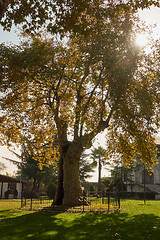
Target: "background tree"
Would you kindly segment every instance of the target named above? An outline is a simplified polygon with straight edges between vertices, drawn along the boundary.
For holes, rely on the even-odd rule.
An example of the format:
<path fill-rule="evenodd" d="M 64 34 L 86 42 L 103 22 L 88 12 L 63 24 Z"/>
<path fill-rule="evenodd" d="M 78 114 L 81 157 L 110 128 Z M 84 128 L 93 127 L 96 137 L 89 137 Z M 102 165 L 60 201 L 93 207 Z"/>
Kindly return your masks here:
<path fill-rule="evenodd" d="M 92 163 L 89 162 L 89 158 L 90 154 L 88 154 L 84 152 L 83 152 L 80 158 L 79 165 L 80 163 L 80 170 L 79 168 L 80 175 L 80 179 L 82 183 L 89 179 L 91 176 L 92 178 L 93 172 L 94 172 Z"/>
<path fill-rule="evenodd" d="M 20 179 L 27 182 L 27 183 L 24 195 L 25 193 L 29 196 L 33 195 L 37 196 L 41 191 L 46 192 L 46 190 L 50 183 L 52 183 L 56 186 L 57 178 L 57 162 L 53 161 L 53 163 L 51 158 L 47 159 L 46 158 L 46 153 L 43 154 L 44 151 L 47 151 L 47 147 L 50 146 L 48 143 L 43 146 L 43 150 L 41 150 L 41 152 L 40 156 L 33 157 L 28 151 L 27 145 L 24 141 L 24 138 L 23 141 L 23 151 L 21 155 L 12 150 L 10 150 L 20 161 L 13 160 L 8 158 L 4 158 L 10 161 L 18 167 L 18 172 L 17 170 L 16 176 Z M 53 149 L 57 144 L 57 140 L 55 136 L 54 140 L 54 144 L 52 145 Z M 43 165 L 42 162 L 42 158 L 43 160 Z"/>
<path fill-rule="evenodd" d="M 102 183 L 105 187 L 106 191 L 110 189 L 111 177 L 110 176 L 108 177 L 103 177 L 101 181 Z"/>
<path fill-rule="evenodd" d="M 117 161 L 118 164 L 115 164 L 114 168 L 111 171 L 111 175 L 110 182 L 109 186 L 111 190 L 115 189 L 119 191 L 125 191 L 126 189 L 125 183 L 127 181 L 125 180 L 130 180 L 127 182 L 131 182 L 133 180 L 129 179 L 129 170 L 123 166 L 122 162 L 121 161 Z M 128 175 L 127 173 L 128 171 Z M 127 177 L 127 179 L 125 178 Z"/>
<path fill-rule="evenodd" d="M 91 157 L 92 161 L 93 159 L 92 166 L 97 167 L 98 165 L 98 184 L 97 193 L 100 194 L 101 194 L 102 189 L 101 186 L 101 178 L 102 166 L 105 165 L 106 161 L 106 150 L 100 146 L 97 148 L 92 149 Z"/>
<path fill-rule="evenodd" d="M 52 181 L 55 185 L 57 181 L 57 168 L 56 163 L 49 166 L 44 166 L 40 169 L 38 161 L 33 159 L 33 157 L 26 152 L 25 151 L 24 158 L 24 162 L 18 165 L 19 170 L 17 174 L 17 176 L 21 177 L 23 180 L 28 182 L 32 183 L 32 186 L 31 191 L 38 195 L 40 193 L 41 189 L 47 189 L 47 188 Z"/>
<path fill-rule="evenodd" d="M 134 29 L 135 25 L 135 20 L 132 12 L 116 12 L 114 12 L 110 18 L 103 8 L 98 13 L 96 22 L 91 17 L 89 27 L 91 32 L 87 36 L 72 34 L 67 42 L 56 42 L 54 38 L 50 39 L 33 38 L 31 42 L 26 42 L 20 46 L 8 48 L 1 45 L 2 74 L 1 89 L 1 110 L 2 112 L 0 130 L 4 141 L 4 136 L 6 136 L 6 143 L 13 142 L 17 142 L 23 135 L 30 142 L 34 143 L 29 150 L 37 156 L 44 142 L 50 142 L 54 133 L 58 131 L 59 155 L 59 168 L 56 200 L 56 204 L 73 205 L 81 204 L 80 198 L 82 191 L 80 184 L 79 171 L 79 160 L 84 148 L 90 148 L 93 140 L 96 135 L 106 129 L 110 126 L 115 138 L 115 142 L 118 141 L 120 154 L 124 155 L 123 161 L 129 162 L 132 159 L 135 152 L 140 152 L 143 159 L 148 165 L 152 163 L 152 154 L 154 147 L 152 133 L 157 130 L 159 113 L 157 92 L 159 84 L 158 71 L 158 61 L 150 65 L 149 55 L 145 58 L 145 53 L 136 48 L 134 43 L 135 35 Z M 112 151 L 117 145 L 112 144 Z"/>

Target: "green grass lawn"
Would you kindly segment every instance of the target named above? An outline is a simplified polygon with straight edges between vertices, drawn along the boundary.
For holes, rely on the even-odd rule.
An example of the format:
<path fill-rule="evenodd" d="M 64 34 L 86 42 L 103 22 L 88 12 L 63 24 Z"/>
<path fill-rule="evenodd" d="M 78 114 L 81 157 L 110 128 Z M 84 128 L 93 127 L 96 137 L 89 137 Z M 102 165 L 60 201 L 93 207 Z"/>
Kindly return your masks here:
<path fill-rule="evenodd" d="M 145 206 L 143 201 L 124 200 L 121 204 L 122 208 L 121 212 L 105 213 L 70 213 L 44 212 L 22 211 L 19 209 L 15 209 L 20 206 L 20 202 L 16 201 L 12 202 L 11 200 L 6 201 L 0 200 L 0 216 L 1 220 L 0 225 L 0 240 L 13 240 L 38 239 L 69 240 L 77 240 L 81 239 L 92 240 L 110 240 L 114 239 L 119 240 L 139 240 L 143 239 L 158 240 L 160 239 L 160 201 L 147 201 Z"/>

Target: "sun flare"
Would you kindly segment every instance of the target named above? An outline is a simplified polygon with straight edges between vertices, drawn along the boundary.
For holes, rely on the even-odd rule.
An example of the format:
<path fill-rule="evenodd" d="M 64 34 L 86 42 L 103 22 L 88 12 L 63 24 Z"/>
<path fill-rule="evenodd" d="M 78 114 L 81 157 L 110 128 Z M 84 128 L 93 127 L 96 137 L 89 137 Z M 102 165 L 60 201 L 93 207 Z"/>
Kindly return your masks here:
<path fill-rule="evenodd" d="M 136 41 L 135 39 L 136 45 L 138 45 L 140 47 L 144 47 L 148 45 L 149 43 L 148 37 L 144 34 L 138 34 L 136 37 Z"/>

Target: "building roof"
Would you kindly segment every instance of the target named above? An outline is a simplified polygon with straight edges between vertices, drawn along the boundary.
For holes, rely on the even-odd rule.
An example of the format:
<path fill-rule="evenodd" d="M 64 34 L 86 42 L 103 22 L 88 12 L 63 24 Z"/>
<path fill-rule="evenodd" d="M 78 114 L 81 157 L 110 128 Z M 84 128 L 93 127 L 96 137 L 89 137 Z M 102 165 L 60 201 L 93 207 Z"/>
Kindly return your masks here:
<path fill-rule="evenodd" d="M 23 182 L 24 184 L 24 181 L 14 178 L 3 175 L 0 174 L 0 182 L 11 182 L 18 183 Z"/>

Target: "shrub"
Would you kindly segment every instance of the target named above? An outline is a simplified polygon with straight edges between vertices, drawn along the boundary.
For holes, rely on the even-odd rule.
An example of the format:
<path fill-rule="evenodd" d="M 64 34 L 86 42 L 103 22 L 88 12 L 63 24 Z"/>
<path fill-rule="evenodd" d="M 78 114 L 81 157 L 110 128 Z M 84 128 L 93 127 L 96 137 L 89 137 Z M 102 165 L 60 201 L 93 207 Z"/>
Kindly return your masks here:
<path fill-rule="evenodd" d="M 47 189 L 47 195 L 48 195 L 50 199 L 54 199 L 55 194 L 56 190 L 56 187 L 54 183 L 50 183 Z"/>
<path fill-rule="evenodd" d="M 5 192 L 5 199 L 8 199 L 9 194 L 10 194 L 9 190 Z"/>
<path fill-rule="evenodd" d="M 18 194 L 18 192 L 15 188 L 14 193 L 14 198 L 17 198 Z"/>
<path fill-rule="evenodd" d="M 95 189 L 93 185 L 91 184 L 89 188 L 89 192 L 92 193 L 96 190 Z"/>
<path fill-rule="evenodd" d="M 23 197 L 27 199 L 36 198 L 40 197 L 38 196 L 40 195 L 36 192 L 32 190 L 25 190 L 23 193 Z"/>

